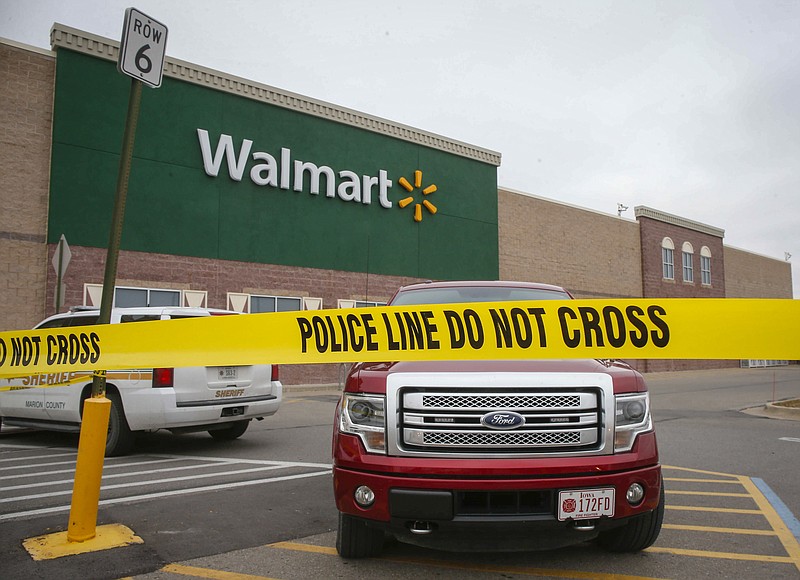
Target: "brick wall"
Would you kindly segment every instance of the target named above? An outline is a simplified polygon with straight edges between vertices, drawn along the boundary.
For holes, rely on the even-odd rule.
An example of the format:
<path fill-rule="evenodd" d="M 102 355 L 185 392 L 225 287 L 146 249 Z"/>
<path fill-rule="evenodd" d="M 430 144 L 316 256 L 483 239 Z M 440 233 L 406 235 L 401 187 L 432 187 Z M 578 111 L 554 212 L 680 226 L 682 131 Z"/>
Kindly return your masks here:
<path fill-rule="evenodd" d="M 793 295 L 791 264 L 785 261 L 771 258 L 731 247 L 724 247 L 725 263 L 725 276 L 726 296 L 732 298 L 779 298 L 792 299 Z"/>
<path fill-rule="evenodd" d="M 261 264 L 125 251 L 121 251 L 119 257 L 116 286 L 124 286 L 207 291 L 207 307 L 227 309 L 227 292 L 323 298 L 322 308 L 336 308 L 339 299 L 386 302 L 400 286 L 420 280 L 412 278 Z M 83 284 L 103 284 L 106 250 L 86 247 L 72 247 L 72 258 L 65 276 L 65 310 L 70 306 L 83 304 Z M 321 364 L 317 365 L 288 365 L 281 367 L 281 379 L 286 385 L 297 384 L 338 383 L 343 371 L 340 364 Z M 47 295 L 47 316 L 54 313 L 55 274 L 52 269 L 48 272 Z M 33 316 L 23 327 L 30 327 L 41 319 Z M 47 258 L 52 259 L 56 246 L 51 243 Z"/>
<path fill-rule="evenodd" d="M 54 57 L 0 42 L 0 147 L 3 151 L 0 160 L 0 331 L 30 327 L 31 322 L 42 318 L 45 308 L 44 295 L 46 270 L 52 269 L 47 259 L 46 238 L 52 110 L 55 64 Z"/>
<path fill-rule="evenodd" d="M 642 249 L 642 272 L 645 297 L 687 298 L 691 297 L 708 298 L 721 298 L 726 296 L 726 264 L 722 238 L 706 233 L 645 217 L 639 217 Z M 663 279 L 662 242 L 665 237 L 669 237 L 674 245 L 674 280 Z M 682 247 L 684 242 L 692 243 L 694 253 L 693 261 L 694 271 L 694 283 L 684 282 L 682 278 Z M 701 285 L 700 251 L 703 246 L 707 246 L 711 253 L 711 286 Z"/>
<path fill-rule="evenodd" d="M 562 204 L 553 201 L 501 189 L 499 193 L 499 245 L 500 275 L 501 279 L 550 283 L 568 288 L 577 298 L 614 297 L 642 297 L 641 260 L 639 246 L 639 225 L 634 221 Z"/>
<path fill-rule="evenodd" d="M 639 216 L 642 254 L 642 271 L 644 296 L 648 298 L 725 298 L 725 278 L 726 264 L 722 238 L 707 233 L 646 217 Z M 631 361 L 641 372 L 658 372 L 739 367 L 739 360 L 692 360 L 670 359 L 668 360 L 643 360 Z M 674 245 L 674 280 L 663 279 L 662 242 L 665 237 L 669 237 Z M 693 257 L 694 283 L 683 282 L 683 264 L 682 247 L 685 241 L 691 243 L 694 251 Z M 707 246 L 711 253 L 711 285 L 701 285 L 700 252 L 703 246 Z"/>

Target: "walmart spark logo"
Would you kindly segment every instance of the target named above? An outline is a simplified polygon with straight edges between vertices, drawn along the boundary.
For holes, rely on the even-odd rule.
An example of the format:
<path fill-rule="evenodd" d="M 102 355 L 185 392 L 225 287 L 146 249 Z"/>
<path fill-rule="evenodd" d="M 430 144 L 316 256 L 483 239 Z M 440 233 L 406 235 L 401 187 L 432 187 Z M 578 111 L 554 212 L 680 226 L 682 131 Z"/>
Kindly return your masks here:
<path fill-rule="evenodd" d="M 424 207 L 432 215 L 437 212 L 437 207 L 425 198 L 419 203 L 415 203 L 415 197 L 412 195 L 402 199 L 398 202 L 399 208 L 404 208 L 414 203 L 414 221 L 421 222 L 423 218 L 422 208 Z M 417 189 L 421 188 L 423 196 L 427 196 L 437 191 L 437 186 L 433 184 L 422 189 L 422 184 L 423 177 L 421 169 L 414 172 L 414 183 L 413 187 L 405 177 L 400 177 L 398 182 L 407 192 L 412 193 Z"/>

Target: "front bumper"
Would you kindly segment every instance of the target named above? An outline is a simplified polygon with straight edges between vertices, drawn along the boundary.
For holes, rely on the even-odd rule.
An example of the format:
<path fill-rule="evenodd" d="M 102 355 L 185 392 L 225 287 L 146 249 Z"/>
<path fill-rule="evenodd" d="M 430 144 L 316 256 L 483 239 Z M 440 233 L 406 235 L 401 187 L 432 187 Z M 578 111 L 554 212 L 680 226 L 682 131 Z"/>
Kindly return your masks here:
<path fill-rule="evenodd" d="M 367 464 L 351 461 L 354 457 L 345 453 L 336 457 L 333 475 L 335 498 L 339 511 L 369 521 L 371 526 L 387 531 L 405 542 L 442 549 L 482 550 L 550 549 L 594 538 L 600 531 L 624 524 L 626 519 L 658 508 L 662 480 L 654 433 L 641 434 L 631 453 L 592 458 L 558 458 L 521 460 L 511 463 L 501 462 L 508 469 L 498 469 L 498 461 L 458 461 L 446 469 L 447 462 L 370 456 Z M 558 491 L 598 488 L 615 488 L 614 517 L 588 521 L 559 521 L 557 517 Z M 366 509 L 355 502 L 354 493 L 359 486 L 367 486 L 375 493 L 374 503 Z M 632 483 L 640 483 L 645 489 L 644 501 L 633 507 L 626 501 L 626 492 Z M 476 511 L 469 505 L 491 496 L 485 509 Z M 339 450 L 351 448 L 344 442 L 350 437 L 339 434 Z"/>

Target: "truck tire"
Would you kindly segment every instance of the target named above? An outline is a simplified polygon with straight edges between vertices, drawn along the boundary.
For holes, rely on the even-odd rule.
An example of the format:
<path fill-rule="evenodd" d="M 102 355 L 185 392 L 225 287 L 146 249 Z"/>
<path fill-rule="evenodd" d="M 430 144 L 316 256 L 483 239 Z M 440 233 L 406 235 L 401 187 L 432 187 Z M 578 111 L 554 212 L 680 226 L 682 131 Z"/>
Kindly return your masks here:
<path fill-rule="evenodd" d="M 106 396 L 111 402 L 105 453 L 108 457 L 125 455 L 130 452 L 133 447 L 135 440 L 135 436 L 129 427 L 125 417 L 124 410 L 120 396 L 116 393 L 111 392 L 107 392 Z"/>
<path fill-rule="evenodd" d="M 636 552 L 644 550 L 655 542 L 660 532 L 664 514 L 665 494 L 662 481 L 659 505 L 655 510 L 632 518 L 623 526 L 601 533 L 598 538 L 598 542 L 601 547 L 612 552 Z"/>
<path fill-rule="evenodd" d="M 244 434 L 248 427 L 250 420 L 243 420 L 230 423 L 223 427 L 218 429 L 213 429 L 208 431 L 213 438 L 220 440 L 233 440 Z"/>
<path fill-rule="evenodd" d="M 340 512 L 339 517 L 336 544 L 336 548 L 339 555 L 344 558 L 365 558 L 379 555 L 383 547 L 384 535 L 382 531 L 371 528 L 362 520 Z"/>

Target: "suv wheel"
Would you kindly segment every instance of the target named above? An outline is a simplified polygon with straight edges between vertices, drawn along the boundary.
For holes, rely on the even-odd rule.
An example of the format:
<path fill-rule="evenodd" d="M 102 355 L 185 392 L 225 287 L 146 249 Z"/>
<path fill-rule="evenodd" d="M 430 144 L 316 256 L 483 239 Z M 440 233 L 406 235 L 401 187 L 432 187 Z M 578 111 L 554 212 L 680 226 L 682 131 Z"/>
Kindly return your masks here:
<path fill-rule="evenodd" d="M 244 434 L 248 427 L 250 420 L 243 420 L 230 423 L 221 428 L 208 430 L 209 434 L 214 438 L 220 440 L 233 440 Z"/>
<path fill-rule="evenodd" d="M 128 425 L 124 412 L 121 399 L 117 393 L 107 392 L 106 397 L 111 401 L 105 455 L 109 457 L 124 455 L 131 451 L 134 445 L 135 437 Z"/>

